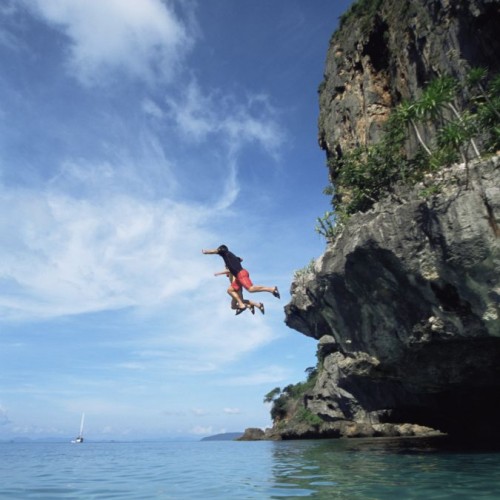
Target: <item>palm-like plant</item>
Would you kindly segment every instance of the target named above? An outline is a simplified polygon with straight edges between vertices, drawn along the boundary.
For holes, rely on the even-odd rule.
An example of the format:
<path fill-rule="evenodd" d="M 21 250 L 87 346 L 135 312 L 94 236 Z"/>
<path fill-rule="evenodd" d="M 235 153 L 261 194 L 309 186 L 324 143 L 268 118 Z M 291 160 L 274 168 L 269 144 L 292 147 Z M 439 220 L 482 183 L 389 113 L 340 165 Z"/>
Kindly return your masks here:
<path fill-rule="evenodd" d="M 461 155 L 464 162 L 466 162 L 466 158 L 464 153 L 461 149 L 465 141 L 469 138 L 465 128 L 459 123 L 455 122 L 451 122 L 440 129 L 437 138 L 437 143 L 441 150 L 448 152 L 455 150 L 460 152 Z"/>
<path fill-rule="evenodd" d="M 317 217 L 316 221 L 317 223 L 315 229 L 316 232 L 324 237 L 328 241 L 333 240 L 336 233 L 340 228 L 338 221 L 337 212 L 328 211 L 321 217 Z"/>
<path fill-rule="evenodd" d="M 427 118 L 434 121 L 439 120 L 446 121 L 443 111 L 446 109 L 450 110 L 464 129 L 470 129 L 470 123 L 466 123 L 463 116 L 459 112 L 453 102 L 457 92 L 458 86 L 457 82 L 452 77 L 444 76 L 434 80 L 427 86 L 422 95 L 416 104 L 417 112 L 417 116 L 423 119 Z M 480 153 L 471 133 L 469 140 L 477 157 L 480 157 Z"/>
<path fill-rule="evenodd" d="M 423 92 L 420 98 L 415 104 L 417 116 L 422 120 L 427 119 L 434 121 L 444 120 L 443 109 L 448 106 L 453 101 L 456 91 L 456 84 L 453 79 L 446 77 L 441 77 L 430 82 Z"/>
<path fill-rule="evenodd" d="M 429 156 L 433 154 L 423 139 L 419 130 L 417 126 L 418 114 L 418 109 L 415 104 L 407 101 L 403 101 L 396 109 L 395 114 L 393 120 L 409 125 L 413 131 L 418 141 Z"/>

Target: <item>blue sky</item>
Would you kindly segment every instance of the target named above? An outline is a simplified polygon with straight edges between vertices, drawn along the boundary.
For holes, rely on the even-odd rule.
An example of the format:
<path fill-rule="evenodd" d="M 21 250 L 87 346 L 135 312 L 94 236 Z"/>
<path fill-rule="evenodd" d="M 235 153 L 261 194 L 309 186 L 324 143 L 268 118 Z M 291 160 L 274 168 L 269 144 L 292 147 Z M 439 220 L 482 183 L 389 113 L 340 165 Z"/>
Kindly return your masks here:
<path fill-rule="evenodd" d="M 329 39 L 352 0 L 182 0 L 3 0 L 0 11 L 0 239 L 0 440 L 17 436 L 35 438 L 72 436 L 78 431 L 81 412 L 86 414 L 85 434 L 90 439 L 186 438 L 272 425 L 263 396 L 272 389 L 305 380 L 304 369 L 315 364 L 316 342 L 286 327 L 283 316 L 293 274 L 323 252 L 325 242 L 314 232 L 315 218 L 330 208 L 323 191 L 328 181 L 324 154 L 317 145 L 318 89 L 322 76 Z M 224 266 L 219 256 L 201 254 L 201 248 L 214 248 L 223 242 L 242 258 L 255 284 L 280 286 L 281 301 L 264 292 L 249 297 L 266 304 L 266 315 L 245 313 L 236 317 L 230 309 L 226 278 L 212 276 Z"/>

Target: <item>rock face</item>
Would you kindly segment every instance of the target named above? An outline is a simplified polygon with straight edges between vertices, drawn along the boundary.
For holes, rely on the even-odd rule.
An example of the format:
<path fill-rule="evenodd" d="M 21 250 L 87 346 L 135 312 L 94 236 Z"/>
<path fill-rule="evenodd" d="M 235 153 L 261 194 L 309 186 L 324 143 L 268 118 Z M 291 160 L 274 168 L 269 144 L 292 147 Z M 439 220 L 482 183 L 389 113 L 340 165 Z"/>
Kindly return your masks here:
<path fill-rule="evenodd" d="M 470 182 L 466 185 L 464 167 L 458 166 L 441 173 L 440 194 L 427 199 L 421 197 L 422 186 L 400 191 L 392 198 L 379 203 L 371 211 L 354 215 L 343 232 L 316 263 L 315 269 L 292 284 L 292 302 L 286 308 L 286 322 L 288 326 L 319 340 L 318 356 L 322 366 L 315 388 L 306 398 L 305 406 L 328 423 L 352 422 L 360 424 L 405 423 L 424 425 L 449 433 L 484 431 L 500 434 L 500 268 L 500 156 L 470 167 Z"/>
<path fill-rule="evenodd" d="M 283 426 L 270 432 L 283 438 L 334 436 L 426 434 L 430 428 L 457 435 L 479 434 L 500 437 L 500 156 L 467 165 L 457 166 L 435 174 L 439 178 L 429 179 L 440 191 L 424 199 L 422 185 L 411 188 L 398 187 L 390 198 L 380 201 L 369 212 L 352 215 L 345 228 L 311 270 L 297 278 L 292 285 L 292 301 L 285 307 L 287 326 L 318 340 L 319 373 L 314 389 L 306 394 L 303 406 L 324 421 L 317 428 L 294 429 Z M 496 0 L 362 0 L 357 15 L 346 16 L 341 29 L 332 37 L 320 97 L 319 142 L 329 157 L 338 156 L 353 147 L 377 142 L 390 109 L 403 100 L 418 96 L 426 82 L 438 75 L 449 74 L 462 80 L 469 66 L 485 66 L 492 72 L 500 71 L 500 2 Z M 334 184 L 337 172 L 330 171 Z M 416 145 L 408 143 L 409 154 Z"/>
<path fill-rule="evenodd" d="M 404 100 L 411 100 L 419 96 L 426 83 L 439 75 L 450 75 L 462 81 L 469 67 L 487 67 L 493 72 L 500 71 L 500 38 L 497 33 L 500 20 L 500 2 L 496 0 L 413 0 L 409 3 L 398 0 L 360 0 L 358 9 L 346 18 L 341 28 L 332 37 L 327 56 L 324 80 L 320 87 L 319 143 L 329 157 L 337 157 L 353 147 L 372 144 L 380 138 L 381 128 L 392 108 Z M 417 144 L 408 143 L 410 157 Z M 334 181 L 337 173 L 331 170 L 330 175 Z"/>
<path fill-rule="evenodd" d="M 265 434 L 263 430 L 259 428 L 246 428 L 244 434 L 237 439 L 239 441 L 251 441 L 264 440 L 265 438 Z"/>

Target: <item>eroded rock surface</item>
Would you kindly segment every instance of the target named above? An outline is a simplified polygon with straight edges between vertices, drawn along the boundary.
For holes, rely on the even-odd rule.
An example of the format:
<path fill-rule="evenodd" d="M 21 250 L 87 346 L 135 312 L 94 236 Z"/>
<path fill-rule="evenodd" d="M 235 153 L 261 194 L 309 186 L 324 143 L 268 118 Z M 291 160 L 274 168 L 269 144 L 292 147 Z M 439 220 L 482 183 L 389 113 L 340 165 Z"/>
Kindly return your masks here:
<path fill-rule="evenodd" d="M 440 172 L 440 194 L 423 200 L 421 186 L 397 191 L 395 195 L 377 204 L 370 212 L 354 215 L 343 232 L 316 263 L 315 269 L 292 283 L 292 302 L 286 308 L 286 322 L 288 326 L 319 341 L 318 355 L 322 367 L 314 391 L 307 395 L 306 407 L 327 422 L 345 425 L 349 422 L 372 427 L 386 423 L 423 425 L 449 433 L 470 433 L 477 432 L 498 434 L 500 384 L 500 156 L 471 166 L 468 176 L 463 165 Z"/>

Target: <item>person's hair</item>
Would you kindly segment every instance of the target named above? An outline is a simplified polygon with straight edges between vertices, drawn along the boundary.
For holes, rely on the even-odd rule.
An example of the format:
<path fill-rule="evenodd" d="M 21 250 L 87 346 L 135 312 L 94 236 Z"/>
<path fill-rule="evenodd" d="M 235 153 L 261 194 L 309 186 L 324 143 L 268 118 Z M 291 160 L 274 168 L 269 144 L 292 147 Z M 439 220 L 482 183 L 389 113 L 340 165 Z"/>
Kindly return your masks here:
<path fill-rule="evenodd" d="M 220 245 L 217 250 L 219 254 L 220 253 L 224 253 L 228 251 L 228 247 L 225 245 Z"/>

